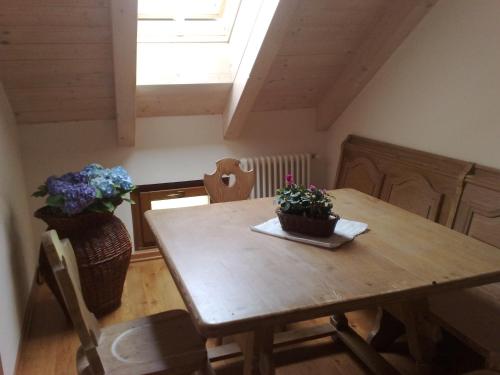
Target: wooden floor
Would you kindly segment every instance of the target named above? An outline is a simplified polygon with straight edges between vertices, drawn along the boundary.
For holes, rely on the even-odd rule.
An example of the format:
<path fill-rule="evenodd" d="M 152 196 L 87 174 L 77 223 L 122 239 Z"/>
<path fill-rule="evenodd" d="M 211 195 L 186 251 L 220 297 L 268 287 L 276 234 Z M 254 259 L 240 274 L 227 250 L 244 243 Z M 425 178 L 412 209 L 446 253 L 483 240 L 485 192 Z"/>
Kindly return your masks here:
<path fill-rule="evenodd" d="M 35 302 L 31 324 L 23 344 L 17 375 L 68 375 L 75 374 L 75 354 L 79 344 L 78 338 L 66 321 L 62 312 L 46 286 L 40 286 L 35 292 Z M 184 304 L 162 259 L 131 264 L 125 284 L 122 305 L 118 310 L 100 320 L 103 326 L 175 308 L 184 308 Z M 278 367 L 277 374 L 297 375 L 302 374 L 330 375 L 341 374 L 348 375 L 369 374 L 363 365 L 340 344 L 334 343 L 328 338 L 308 343 L 282 355 L 277 353 L 275 360 Z M 415 374 L 414 367 L 403 344 L 401 349 L 383 355 L 404 374 Z M 348 314 L 351 325 L 364 337 L 371 330 L 374 314 L 370 311 L 361 311 Z M 238 363 L 221 363 L 216 365 L 218 375 L 240 374 Z M 318 320 L 314 322 L 305 322 L 298 324 L 303 326 L 318 323 Z"/>

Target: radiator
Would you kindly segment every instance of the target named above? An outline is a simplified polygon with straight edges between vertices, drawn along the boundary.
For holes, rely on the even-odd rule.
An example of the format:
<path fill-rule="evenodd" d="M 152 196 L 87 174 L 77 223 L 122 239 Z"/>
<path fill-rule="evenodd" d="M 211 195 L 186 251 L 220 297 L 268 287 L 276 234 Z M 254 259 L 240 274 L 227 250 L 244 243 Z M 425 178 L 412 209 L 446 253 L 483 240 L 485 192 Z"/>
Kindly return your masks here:
<path fill-rule="evenodd" d="M 271 156 L 264 156 L 240 159 L 241 163 L 241 168 L 246 171 L 254 169 L 256 172 L 256 184 L 250 196 L 252 198 L 270 197 L 275 195 L 276 189 L 281 188 L 285 185 L 285 178 L 287 174 L 292 174 L 296 183 L 306 186 L 310 185 L 311 164 L 312 154 L 307 153 L 305 154 L 279 155 Z"/>

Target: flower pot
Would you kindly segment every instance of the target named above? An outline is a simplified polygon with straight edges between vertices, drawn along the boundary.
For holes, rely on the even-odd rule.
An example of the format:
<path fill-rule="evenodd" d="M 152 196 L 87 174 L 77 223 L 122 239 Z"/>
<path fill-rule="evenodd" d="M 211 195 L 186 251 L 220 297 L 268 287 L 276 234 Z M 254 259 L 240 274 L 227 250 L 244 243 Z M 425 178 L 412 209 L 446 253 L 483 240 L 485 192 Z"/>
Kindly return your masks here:
<path fill-rule="evenodd" d="M 279 209 L 276 211 L 283 230 L 291 232 L 294 232 L 316 237 L 327 237 L 333 234 L 336 224 L 340 217 L 337 215 L 331 215 L 326 219 L 319 219 L 311 218 L 301 215 L 297 215 L 284 213 Z"/>
<path fill-rule="evenodd" d="M 109 213 L 83 213 L 69 217 L 53 215 L 49 207 L 45 207 L 35 211 L 35 217 L 40 218 L 48 224 L 48 229 L 53 229 L 57 231 L 60 238 L 68 238 L 75 252 L 76 260 L 78 264 L 80 280 L 83 296 L 89 310 L 98 316 L 112 311 L 120 306 L 124 283 L 130 260 L 132 248 L 129 234 L 121 220 Z M 65 307 L 47 259 L 45 253 L 41 250 L 39 263 L 41 274 L 63 307 Z"/>

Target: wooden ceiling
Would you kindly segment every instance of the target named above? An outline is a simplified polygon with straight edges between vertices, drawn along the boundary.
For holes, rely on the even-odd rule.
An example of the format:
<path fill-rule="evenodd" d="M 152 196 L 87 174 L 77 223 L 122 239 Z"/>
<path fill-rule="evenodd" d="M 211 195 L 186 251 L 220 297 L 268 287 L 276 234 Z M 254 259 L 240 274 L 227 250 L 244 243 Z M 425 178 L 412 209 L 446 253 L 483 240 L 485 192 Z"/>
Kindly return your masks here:
<path fill-rule="evenodd" d="M 19 124 L 57 121 L 111 119 L 115 117 L 115 106 L 113 80 L 113 65 L 109 8 L 108 0 L 0 0 L 0 79 L 3 83 Z"/>
<path fill-rule="evenodd" d="M 273 19 L 267 35 L 256 61 L 258 76 L 252 72 L 238 82 L 240 93 L 235 97 L 233 84 L 204 85 L 200 84 L 138 87 L 136 97 L 136 117 L 168 115 L 219 114 L 231 107 L 241 125 L 226 133 L 238 136 L 248 112 L 316 107 L 321 114 L 321 128 L 327 128 L 364 86 L 437 0 L 293 0 L 286 0 L 282 5 L 284 17 Z M 19 124 L 80 120 L 114 119 L 116 114 L 113 55 L 113 45 L 110 0 L 0 0 L 0 78 L 3 82 Z M 238 103 L 243 97 L 244 111 L 238 110 Z M 229 116 L 226 128 L 231 129 L 232 116 Z"/>
<path fill-rule="evenodd" d="M 291 21 L 277 56 L 271 67 L 263 87 L 254 106 L 254 111 L 261 111 L 315 107 L 349 61 L 355 49 L 359 46 L 370 29 L 389 5 L 391 1 L 383 0 L 347 0 L 343 1 L 321 0 L 308 0 L 300 2 Z"/>

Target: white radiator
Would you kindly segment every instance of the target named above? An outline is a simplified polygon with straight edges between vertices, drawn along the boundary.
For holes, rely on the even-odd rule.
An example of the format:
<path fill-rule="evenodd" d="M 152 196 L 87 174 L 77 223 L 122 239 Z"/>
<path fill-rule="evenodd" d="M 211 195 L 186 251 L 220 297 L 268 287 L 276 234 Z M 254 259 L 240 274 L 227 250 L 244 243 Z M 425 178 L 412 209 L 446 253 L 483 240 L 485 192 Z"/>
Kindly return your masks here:
<path fill-rule="evenodd" d="M 287 174 L 292 174 L 296 183 L 306 186 L 310 185 L 311 164 L 312 154 L 305 154 L 280 155 L 272 156 L 265 156 L 240 159 L 242 170 L 250 170 L 254 169 L 256 172 L 256 183 L 250 197 L 253 198 L 270 197 L 275 195 L 276 189 L 281 188 L 285 185 L 285 179 Z"/>

